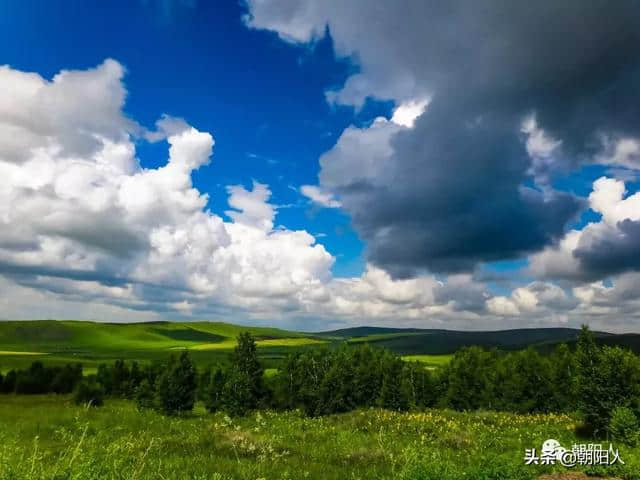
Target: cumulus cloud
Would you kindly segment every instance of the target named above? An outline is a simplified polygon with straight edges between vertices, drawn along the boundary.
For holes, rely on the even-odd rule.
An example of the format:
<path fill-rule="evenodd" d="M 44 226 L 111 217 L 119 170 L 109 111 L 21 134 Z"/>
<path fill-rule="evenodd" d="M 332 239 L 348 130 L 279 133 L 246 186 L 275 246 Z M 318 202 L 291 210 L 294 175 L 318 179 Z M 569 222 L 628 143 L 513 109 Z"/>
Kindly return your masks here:
<path fill-rule="evenodd" d="M 84 318 L 115 321 L 152 320 L 171 318 L 219 318 L 269 323 L 305 329 L 336 327 L 348 324 L 408 325 L 450 328 L 502 328 L 517 316 L 525 324 L 556 308 L 555 320 L 579 324 L 579 314 L 598 320 L 601 312 L 619 311 L 621 318 L 635 318 L 631 307 L 635 301 L 635 277 L 623 273 L 608 286 L 595 283 L 565 291 L 550 283 L 535 283 L 515 290 L 510 296 L 494 296 L 486 285 L 467 273 L 438 277 L 425 271 L 410 278 L 397 278 L 371 262 L 362 275 L 354 278 L 333 278 L 330 271 L 335 259 L 307 232 L 276 225 L 277 207 L 270 202 L 271 190 L 263 183 L 227 186 L 228 221 L 206 209 L 209 197 L 195 188 L 190 175 L 210 162 L 214 144 L 213 136 L 173 117 L 162 117 L 151 131 L 121 113 L 126 93 L 122 79 L 124 68 L 111 59 L 99 66 L 85 71 L 66 71 L 49 80 L 5 67 L 0 76 L 0 88 L 27 106 L 30 113 L 26 118 L 11 100 L 0 101 L 0 136 L 9 138 L 17 131 L 20 138 L 0 147 L 0 305 L 4 318 Z M 399 174 L 394 162 L 396 135 L 419 128 L 419 110 L 432 108 L 432 103 L 394 113 L 395 120 L 379 119 L 367 128 L 347 128 L 337 148 L 323 156 L 322 185 L 340 186 L 345 176 L 351 201 L 373 187 L 388 188 L 386 181 L 371 170 Z M 609 227 L 625 231 L 624 221 L 636 221 L 636 196 L 624 197 L 624 185 L 602 182 L 590 200 Z M 168 142 L 167 163 L 157 168 L 142 168 L 136 155 L 136 142 L 144 140 Z M 339 163 L 340 150 L 361 149 L 361 160 L 376 169 Z M 529 196 L 542 202 L 555 202 L 544 194 L 517 191 L 520 199 Z M 74 105 L 80 95 L 83 105 Z"/>
<path fill-rule="evenodd" d="M 592 210 L 602 216 L 600 221 L 590 223 L 582 229 L 569 231 L 556 246 L 548 248 L 531 257 L 530 270 L 539 277 L 571 279 L 581 281 L 591 281 L 601 279 L 607 276 L 640 269 L 640 193 L 626 196 L 624 181 L 603 177 L 594 182 L 592 192 L 589 197 L 589 204 Z"/>
<path fill-rule="evenodd" d="M 530 5 L 497 1 L 479 3 L 455 1 L 444 4 L 416 1 L 401 3 L 387 2 L 372 8 L 368 1 L 249 1 L 248 26 L 273 31 L 287 42 L 311 43 L 329 31 L 338 55 L 352 58 L 358 69 L 341 88 L 327 93 L 328 101 L 361 107 L 368 97 L 396 101 L 398 118 L 407 105 L 429 98 L 425 110 L 410 121 L 375 122 L 368 128 L 347 127 L 334 147 L 321 158 L 320 185 L 337 194 L 368 247 L 368 260 L 398 276 L 414 275 L 422 271 L 472 271 L 478 263 L 522 256 L 555 245 L 567 225 L 584 206 L 578 198 L 551 189 L 553 175 L 586 163 L 601 162 L 637 168 L 638 111 L 640 52 L 634 47 L 640 39 L 640 5 L 636 2 L 538 2 Z"/>
<path fill-rule="evenodd" d="M 92 299 L 134 309 L 187 311 L 191 308 L 235 307 L 251 308 L 262 301 L 261 309 L 270 309 L 270 303 L 296 306 L 329 279 L 333 258 L 306 232 L 274 228 L 275 208 L 269 204 L 270 188 L 257 182 L 248 190 L 241 186 L 229 186 L 230 223 L 204 209 L 209 198 L 192 186 L 191 173 L 209 162 L 214 143 L 211 134 L 199 131 L 179 119 L 164 116 L 157 123 L 155 131 L 146 131 L 121 114 L 126 91 L 122 83 L 123 67 L 111 59 L 92 70 L 62 72 L 49 81 L 36 74 L 28 74 L 4 67 L 0 76 L 0 88 L 9 94 L 0 107 L 0 133 L 9 136 L 17 130 L 25 144 L 16 149 L 14 143 L 0 152 L 0 174 L 5 180 L 0 187 L 0 271 L 22 287 L 44 290 L 68 297 Z M 157 169 L 142 169 L 135 155 L 135 137 L 142 134 L 151 141 L 167 140 L 169 147 L 168 162 Z"/>

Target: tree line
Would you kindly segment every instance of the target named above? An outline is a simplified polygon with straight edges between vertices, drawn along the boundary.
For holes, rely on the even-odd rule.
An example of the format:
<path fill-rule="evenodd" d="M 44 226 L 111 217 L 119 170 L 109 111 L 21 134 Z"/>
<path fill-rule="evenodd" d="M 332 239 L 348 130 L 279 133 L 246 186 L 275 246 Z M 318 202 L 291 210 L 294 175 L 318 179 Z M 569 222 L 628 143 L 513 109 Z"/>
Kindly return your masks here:
<path fill-rule="evenodd" d="M 640 416 L 640 357 L 624 349 L 597 345 L 592 333 L 585 326 L 574 349 L 562 344 L 546 356 L 533 349 L 511 352 L 469 347 L 459 350 L 447 365 L 431 371 L 418 362 L 407 362 L 386 350 L 365 345 L 307 349 L 294 352 L 285 359 L 275 375 L 266 377 L 257 353 L 255 341 L 249 333 L 241 333 L 228 364 L 197 370 L 186 350 L 166 362 L 146 365 L 119 360 L 111 365 L 100 365 L 95 375 L 83 376 L 80 364 L 45 368 L 41 362 L 34 362 L 28 370 L 11 371 L 0 377 L 0 393 L 73 393 L 77 402 L 101 405 L 104 396 L 134 399 L 140 409 L 151 408 L 170 415 L 191 411 L 199 399 L 210 412 L 224 411 L 231 415 L 241 415 L 258 408 L 299 409 L 312 416 L 344 412 L 363 407 L 377 407 L 402 411 L 435 407 L 462 410 L 483 409 L 521 413 L 581 411 L 587 428 L 599 435 L 617 429 L 637 430 L 637 420 Z"/>

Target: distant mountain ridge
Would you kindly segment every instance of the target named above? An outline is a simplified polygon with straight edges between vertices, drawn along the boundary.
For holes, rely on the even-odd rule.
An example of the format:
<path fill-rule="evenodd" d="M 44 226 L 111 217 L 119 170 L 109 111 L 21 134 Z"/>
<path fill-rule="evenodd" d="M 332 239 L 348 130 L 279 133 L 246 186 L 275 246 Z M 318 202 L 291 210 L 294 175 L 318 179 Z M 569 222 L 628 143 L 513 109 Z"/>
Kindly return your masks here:
<path fill-rule="evenodd" d="M 474 345 L 505 350 L 517 350 L 531 346 L 542 351 L 547 351 L 559 343 L 574 343 L 581 330 L 574 328 L 527 328 L 490 331 L 466 331 L 442 329 L 398 328 L 361 326 L 314 333 L 293 331 L 264 327 L 254 327 L 218 322 L 155 322 L 133 323 L 101 323 L 85 321 L 51 320 L 30 321 L 0 321 L 0 368 L 3 362 L 2 355 L 36 352 L 76 358 L 115 358 L 132 354 L 136 358 L 153 358 L 165 356 L 174 349 L 187 348 L 203 359 L 222 355 L 234 347 L 236 334 L 247 329 L 256 337 L 261 352 L 273 358 L 280 358 L 293 348 L 323 345 L 329 346 L 344 342 L 352 345 L 367 343 L 388 349 L 400 355 L 433 355 L 453 353 L 463 347 Z M 615 334 L 598 331 L 596 335 L 599 342 L 606 345 L 618 345 L 640 353 L 640 334 Z"/>
<path fill-rule="evenodd" d="M 488 331 L 465 331 L 441 329 L 395 328 L 361 326 L 316 333 L 314 335 L 324 338 L 344 340 L 350 343 L 369 343 L 384 347 L 403 355 L 426 354 L 448 354 L 466 346 L 476 345 L 488 348 L 495 348 L 507 350 L 516 350 L 532 346 L 543 350 L 548 349 L 559 343 L 574 343 L 581 329 L 571 328 L 529 328 Z M 615 334 L 599 331 L 594 332 L 601 343 L 624 346 L 640 353 L 640 334 Z"/>

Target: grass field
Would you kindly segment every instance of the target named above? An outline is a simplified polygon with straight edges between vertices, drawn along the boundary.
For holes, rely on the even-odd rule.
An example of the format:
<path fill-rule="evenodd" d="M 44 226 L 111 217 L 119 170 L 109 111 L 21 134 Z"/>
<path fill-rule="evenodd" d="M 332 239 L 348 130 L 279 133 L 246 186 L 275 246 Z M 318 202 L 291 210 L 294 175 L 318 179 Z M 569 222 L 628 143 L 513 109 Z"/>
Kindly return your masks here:
<path fill-rule="evenodd" d="M 235 345 L 235 337 L 242 331 L 250 331 L 257 340 L 259 354 L 268 368 L 276 368 L 278 361 L 294 349 L 336 344 L 342 342 L 356 345 L 366 343 L 386 348 L 405 358 L 424 362 L 427 367 L 432 368 L 447 362 L 451 354 L 466 345 L 480 345 L 488 348 L 517 349 L 529 346 L 547 350 L 559 342 L 574 340 L 579 330 L 556 328 L 508 330 L 496 332 L 467 332 L 443 330 L 400 329 L 376 327 L 358 327 L 321 333 L 305 333 L 266 327 L 252 327 L 219 322 L 98 323 L 83 321 L 0 321 L 0 373 L 13 368 L 27 368 L 35 358 L 55 366 L 80 361 L 88 372 L 95 371 L 99 363 L 111 362 L 117 359 L 136 360 L 143 363 L 155 360 L 165 360 L 171 352 L 188 349 L 197 365 L 202 366 L 223 361 Z M 634 335 L 615 335 L 598 332 L 599 341 L 609 344 L 618 344 L 640 351 L 640 343 Z"/>
<path fill-rule="evenodd" d="M 124 400 L 108 400 L 104 407 L 95 409 L 73 406 L 67 397 L 44 396 L 20 397 L 10 395 L 0 398 L 0 479 L 229 479 L 257 480 L 304 479 L 332 480 L 361 479 L 417 480 L 502 479 L 507 480 L 532 479 L 561 467 L 524 466 L 524 448 L 539 447 L 544 440 L 553 437 L 566 446 L 579 441 L 573 432 L 576 419 L 562 415 L 517 415 L 482 412 L 466 413 L 433 410 L 421 413 L 397 413 L 380 410 L 359 411 L 320 418 L 306 418 L 297 413 L 259 412 L 245 418 L 231 420 L 221 414 L 209 415 L 199 406 L 192 415 L 182 418 L 164 417 L 150 411 L 138 412 L 132 403 Z M 622 447 L 621 453 L 625 466 L 606 472 L 628 479 L 640 479 L 640 450 Z"/>
<path fill-rule="evenodd" d="M 450 354 L 444 354 L 442 355 L 408 355 L 401 357 L 406 361 L 408 361 L 424 363 L 426 367 L 431 368 L 436 368 L 447 364 L 451 359 L 454 356 Z"/>
<path fill-rule="evenodd" d="M 93 372 L 99 363 L 113 361 L 120 358 L 142 362 L 166 359 L 170 353 L 183 349 L 189 349 L 195 362 L 200 366 L 218 362 L 226 358 L 235 345 L 235 337 L 242 331 L 250 331 L 257 340 L 261 356 L 268 366 L 271 360 L 282 358 L 292 349 L 322 344 L 328 341 L 301 333 L 266 327 L 248 327 L 218 322 L 160 322 L 129 324 L 111 324 L 76 321 L 52 321 L 4 322 L 0 323 L 0 373 L 13 368 L 26 368 L 36 359 L 42 360 L 51 365 L 81 362 L 88 372 Z"/>

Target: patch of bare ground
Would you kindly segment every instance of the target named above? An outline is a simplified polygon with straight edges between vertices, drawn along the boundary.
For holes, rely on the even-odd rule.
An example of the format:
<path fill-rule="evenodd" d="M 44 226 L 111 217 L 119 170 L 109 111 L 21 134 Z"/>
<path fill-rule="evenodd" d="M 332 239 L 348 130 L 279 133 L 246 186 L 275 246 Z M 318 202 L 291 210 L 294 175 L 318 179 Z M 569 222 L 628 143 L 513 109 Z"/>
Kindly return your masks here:
<path fill-rule="evenodd" d="M 546 475 L 539 477 L 539 480 L 623 480 L 616 477 L 596 477 L 588 476 L 583 473 L 572 472 L 570 473 L 561 473 L 550 475 Z"/>

